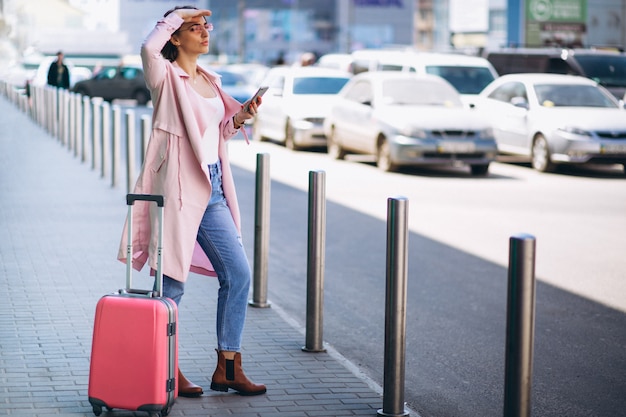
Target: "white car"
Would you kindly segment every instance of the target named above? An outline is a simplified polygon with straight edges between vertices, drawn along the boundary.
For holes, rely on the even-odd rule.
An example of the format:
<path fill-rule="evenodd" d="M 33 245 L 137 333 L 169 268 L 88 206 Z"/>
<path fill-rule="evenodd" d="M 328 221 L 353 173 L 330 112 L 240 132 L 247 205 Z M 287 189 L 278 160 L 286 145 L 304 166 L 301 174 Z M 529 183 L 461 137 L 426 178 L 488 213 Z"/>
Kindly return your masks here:
<path fill-rule="evenodd" d="M 584 77 L 558 74 L 511 74 L 502 76 L 490 84 L 480 93 L 475 110 L 490 120 L 500 153 L 527 156 L 535 169 L 545 172 L 554 170 L 558 164 L 626 164 L 626 110 L 609 92 L 594 81 Z"/>
<path fill-rule="evenodd" d="M 410 49 L 365 49 L 352 52 L 352 69 L 355 74 L 365 71 L 397 71 L 414 72 L 418 74 L 431 74 L 440 76 L 450 83 L 461 95 L 461 100 L 468 106 L 472 108 L 474 97 L 499 75 L 486 58 L 455 53 L 441 53 L 417 51 Z"/>
<path fill-rule="evenodd" d="M 328 154 L 335 159 L 343 159 L 347 153 L 374 155 L 379 168 L 385 171 L 394 171 L 402 166 L 421 165 L 469 165 L 473 175 L 487 175 L 490 163 L 497 157 L 497 147 L 488 123 L 463 104 L 459 93 L 452 85 L 439 76 L 395 71 L 377 71 L 358 74 L 342 89 L 324 124 L 324 130 L 328 138 Z"/>
<path fill-rule="evenodd" d="M 309 147 L 326 146 L 326 138 L 323 131 L 323 122 L 330 108 L 332 101 L 340 90 L 350 79 L 351 75 L 342 71 L 315 67 L 277 67 L 270 69 L 262 84 L 270 87 L 262 99 L 262 103 L 254 120 L 252 136 L 254 140 L 270 139 L 283 143 L 290 149 L 295 149 Z"/>

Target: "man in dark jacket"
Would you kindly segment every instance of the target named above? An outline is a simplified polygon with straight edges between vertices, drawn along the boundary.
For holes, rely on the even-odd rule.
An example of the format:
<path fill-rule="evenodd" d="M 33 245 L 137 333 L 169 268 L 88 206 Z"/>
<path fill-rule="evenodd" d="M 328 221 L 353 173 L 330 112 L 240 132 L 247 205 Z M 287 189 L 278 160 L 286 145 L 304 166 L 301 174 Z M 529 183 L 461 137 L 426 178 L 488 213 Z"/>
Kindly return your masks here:
<path fill-rule="evenodd" d="M 57 54 L 57 60 L 52 63 L 49 68 L 48 75 L 47 79 L 48 85 L 65 89 L 69 89 L 70 85 L 70 76 L 68 67 L 64 64 L 63 59 L 63 54 L 60 50 Z"/>

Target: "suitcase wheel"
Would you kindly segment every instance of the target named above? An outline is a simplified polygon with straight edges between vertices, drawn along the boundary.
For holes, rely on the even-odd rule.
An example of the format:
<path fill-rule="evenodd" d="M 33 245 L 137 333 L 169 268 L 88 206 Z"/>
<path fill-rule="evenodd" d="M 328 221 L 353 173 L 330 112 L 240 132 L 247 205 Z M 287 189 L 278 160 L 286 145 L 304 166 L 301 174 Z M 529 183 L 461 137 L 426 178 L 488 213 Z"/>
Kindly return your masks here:
<path fill-rule="evenodd" d="M 93 408 L 93 412 L 95 415 L 96 416 L 100 416 L 102 413 L 102 407 L 98 405 L 93 405 L 92 408 Z"/>

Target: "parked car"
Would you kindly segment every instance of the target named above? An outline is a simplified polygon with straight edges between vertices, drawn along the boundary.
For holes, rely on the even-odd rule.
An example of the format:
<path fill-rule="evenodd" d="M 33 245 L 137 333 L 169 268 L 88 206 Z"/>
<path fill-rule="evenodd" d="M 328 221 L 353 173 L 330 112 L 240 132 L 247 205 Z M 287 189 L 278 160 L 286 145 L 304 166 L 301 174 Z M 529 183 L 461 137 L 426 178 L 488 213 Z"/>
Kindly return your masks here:
<path fill-rule="evenodd" d="M 410 49 L 365 49 L 352 52 L 352 69 L 355 74 L 366 71 L 397 71 L 414 72 L 420 74 L 432 74 L 442 77 L 456 88 L 461 95 L 462 101 L 470 108 L 473 104 L 473 98 L 487 85 L 499 76 L 492 65 L 485 58 L 455 53 L 439 53 L 421 52 Z"/>
<path fill-rule="evenodd" d="M 327 68 L 332 68 L 342 70 L 348 72 L 353 72 L 353 64 L 354 58 L 352 54 L 346 53 L 329 53 L 321 56 L 317 61 L 317 66 Z"/>
<path fill-rule="evenodd" d="M 257 87 L 254 85 L 250 84 L 243 74 L 231 71 L 228 67 L 219 67 L 210 69 L 218 73 L 221 77 L 222 86 L 223 90 L 241 103 L 243 103 L 252 97 Z"/>
<path fill-rule="evenodd" d="M 116 67 L 106 67 L 97 72 L 95 76 L 87 80 L 77 82 L 72 89 L 75 93 L 91 97 L 100 97 L 107 101 L 112 101 L 116 99 L 135 99 L 139 105 L 145 105 L 150 99 L 150 93 L 146 85 L 143 72 L 141 68 L 137 66 L 118 66 Z"/>
<path fill-rule="evenodd" d="M 241 63 L 237 64 L 230 64 L 223 67 L 226 70 L 233 73 L 240 74 L 245 78 L 247 83 L 256 87 L 258 87 L 267 74 L 269 67 L 261 64 L 253 63 Z"/>
<path fill-rule="evenodd" d="M 460 95 L 454 87 L 442 78 L 434 75 L 405 72 L 363 72 L 353 77 L 340 92 L 324 124 L 324 130 L 328 139 L 328 154 L 335 159 L 342 159 L 349 153 L 374 155 L 379 168 L 385 171 L 394 171 L 403 166 L 428 165 L 469 165 L 473 175 L 486 175 L 490 164 L 497 156 L 497 147 L 488 123 L 462 104 Z"/>
<path fill-rule="evenodd" d="M 492 51 L 487 54 L 487 58 L 496 69 L 501 76 L 512 73 L 549 73 L 578 75 L 590 78 L 609 90 L 618 99 L 623 99 L 626 92 L 626 54 L 618 51 L 591 49 L 533 48 L 507 48 L 502 50 Z"/>
<path fill-rule="evenodd" d="M 347 83 L 351 75 L 342 71 L 315 67 L 275 67 L 270 70 L 262 84 L 270 87 L 263 97 L 263 103 L 259 108 L 253 124 L 253 139 L 258 140 L 271 139 L 284 143 L 289 149 L 295 149 L 307 147 L 326 146 L 326 138 L 323 131 L 323 122 L 328 112 L 332 100 L 343 86 Z"/>
<path fill-rule="evenodd" d="M 593 80 L 578 76 L 554 74 L 511 74 L 502 76 L 489 85 L 479 96 L 475 110 L 490 120 L 500 153 L 527 156 L 535 169 L 545 172 L 554 170 L 557 164 L 583 164 L 587 163 L 616 164 L 626 164 L 626 111 L 610 93 Z"/>

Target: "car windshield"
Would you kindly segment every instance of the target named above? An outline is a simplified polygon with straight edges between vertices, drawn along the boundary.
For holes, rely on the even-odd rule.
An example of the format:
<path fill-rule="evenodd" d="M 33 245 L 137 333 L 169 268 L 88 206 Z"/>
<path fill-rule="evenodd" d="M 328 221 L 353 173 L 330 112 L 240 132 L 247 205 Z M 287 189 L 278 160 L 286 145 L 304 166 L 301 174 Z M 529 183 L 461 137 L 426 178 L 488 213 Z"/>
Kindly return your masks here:
<path fill-rule="evenodd" d="M 407 79 L 395 79 L 391 80 L 385 80 L 382 85 L 382 94 L 383 100 L 386 104 L 405 105 L 430 105 L 452 107 L 462 107 L 462 103 L 457 92 L 451 87 L 445 84 L 426 81 Z"/>
<path fill-rule="evenodd" d="M 481 92 L 487 84 L 494 80 L 494 76 L 487 67 L 469 66 L 427 66 L 425 72 L 439 76 L 445 79 L 457 89 L 460 94 L 477 94 Z"/>
<path fill-rule="evenodd" d="M 293 94 L 299 95 L 314 94 L 336 94 L 347 82 L 349 78 L 337 77 L 299 77 L 294 79 L 293 90 Z"/>
<path fill-rule="evenodd" d="M 621 54 L 617 54 L 613 56 L 609 55 L 576 55 L 576 59 L 583 69 L 587 77 L 592 79 L 606 87 L 626 87 L 626 55 Z"/>
<path fill-rule="evenodd" d="M 547 107 L 618 107 L 616 103 L 611 97 L 595 86 L 587 85 L 549 84 L 536 84 L 535 89 L 538 101 L 542 106 Z"/>
<path fill-rule="evenodd" d="M 218 72 L 220 73 L 222 85 L 229 86 L 246 85 L 246 80 L 243 75 L 231 72 L 223 71 Z"/>

